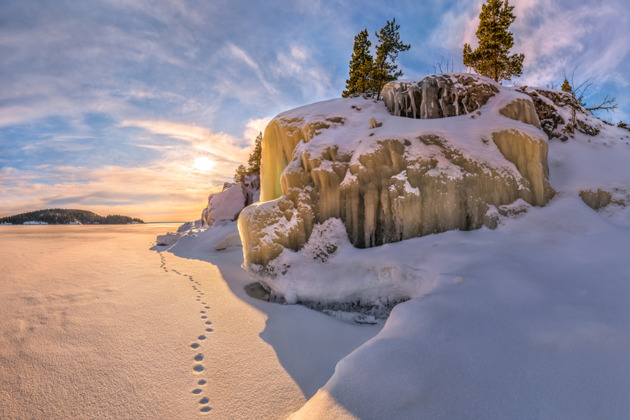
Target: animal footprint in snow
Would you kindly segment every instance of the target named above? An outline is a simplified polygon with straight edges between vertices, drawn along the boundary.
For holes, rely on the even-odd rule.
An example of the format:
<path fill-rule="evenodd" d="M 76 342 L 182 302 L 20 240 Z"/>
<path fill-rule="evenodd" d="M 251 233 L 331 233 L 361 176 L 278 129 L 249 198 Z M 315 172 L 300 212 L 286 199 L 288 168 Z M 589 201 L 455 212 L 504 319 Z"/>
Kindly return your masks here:
<path fill-rule="evenodd" d="M 194 358 L 195 361 L 202 361 L 204 357 L 203 354 L 199 353 L 200 354 L 197 354 Z"/>
<path fill-rule="evenodd" d="M 200 364 L 196 364 L 195 366 L 194 364 L 193 370 L 196 372 L 202 372 L 204 370 L 204 366 Z"/>
<path fill-rule="evenodd" d="M 199 343 L 193 343 L 189 346 L 193 349 L 197 349 L 200 345 Z"/>
<path fill-rule="evenodd" d="M 206 338 L 206 336 L 205 335 L 201 335 L 197 338 L 200 340 L 205 340 Z"/>

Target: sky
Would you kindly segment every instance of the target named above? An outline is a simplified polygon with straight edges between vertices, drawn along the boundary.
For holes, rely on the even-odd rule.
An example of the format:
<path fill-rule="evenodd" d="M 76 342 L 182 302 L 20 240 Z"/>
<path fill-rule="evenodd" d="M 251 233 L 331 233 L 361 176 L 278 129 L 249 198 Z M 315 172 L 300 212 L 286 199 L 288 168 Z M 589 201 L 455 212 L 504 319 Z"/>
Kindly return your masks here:
<path fill-rule="evenodd" d="M 374 47 L 374 33 L 395 17 L 402 40 L 412 47 L 398 56 L 398 64 L 407 79 L 444 71 L 466 72 L 462 62 L 463 43 L 477 44 L 475 33 L 483 0 L 400 1 L 236 0 L 55 0 L 0 0 L 0 217 L 43 208 L 80 208 L 103 214 L 124 214 L 150 221 L 185 221 L 198 219 L 210 193 L 219 191 L 224 182 L 231 180 L 238 165 L 246 161 L 257 134 L 280 112 L 313 102 L 339 97 L 344 88 L 355 35 L 367 27 Z M 590 79 L 586 103 L 596 103 L 608 95 L 617 98 L 618 110 L 598 115 L 613 123 L 630 120 L 630 6 L 624 0 L 512 0 L 517 18 L 510 28 L 516 40 L 512 52 L 525 54 L 523 75 L 505 84 L 545 87 L 561 85 L 564 71 L 578 84 Z"/>

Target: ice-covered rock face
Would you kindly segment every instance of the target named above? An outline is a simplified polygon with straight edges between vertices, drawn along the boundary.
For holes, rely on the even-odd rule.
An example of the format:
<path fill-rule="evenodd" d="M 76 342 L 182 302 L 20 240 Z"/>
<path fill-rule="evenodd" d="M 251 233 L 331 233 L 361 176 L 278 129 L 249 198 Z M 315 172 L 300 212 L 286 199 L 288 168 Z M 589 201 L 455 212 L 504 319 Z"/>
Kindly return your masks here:
<path fill-rule="evenodd" d="M 489 98 L 495 95 L 499 90 L 495 84 L 475 76 L 464 74 L 445 74 L 428 76 L 418 81 L 394 81 L 385 85 L 382 92 L 383 101 L 392 115 L 414 118 L 427 119 L 443 118 L 467 114 L 475 111 L 485 105 Z"/>
<path fill-rule="evenodd" d="M 266 265 L 285 249 L 299 250 L 308 240 L 314 225 L 336 217 L 343 221 L 350 241 L 355 247 L 364 248 L 454 229 L 468 230 L 496 224 L 495 208 L 521 199 L 533 205 L 545 205 L 553 193 L 548 181 L 547 156 L 547 137 L 541 130 L 531 100 L 527 95 L 500 87 L 480 77 L 477 86 L 491 84 L 495 93 L 486 99 L 486 104 L 471 114 L 439 119 L 412 119 L 389 115 L 384 103 L 360 98 L 340 99 L 314 104 L 281 114 L 272 120 L 265 131 L 262 150 L 262 203 L 248 207 L 240 214 L 239 225 L 245 256 L 245 266 L 254 271 L 264 272 Z M 440 112 L 449 114 L 449 106 L 442 106 Z"/>

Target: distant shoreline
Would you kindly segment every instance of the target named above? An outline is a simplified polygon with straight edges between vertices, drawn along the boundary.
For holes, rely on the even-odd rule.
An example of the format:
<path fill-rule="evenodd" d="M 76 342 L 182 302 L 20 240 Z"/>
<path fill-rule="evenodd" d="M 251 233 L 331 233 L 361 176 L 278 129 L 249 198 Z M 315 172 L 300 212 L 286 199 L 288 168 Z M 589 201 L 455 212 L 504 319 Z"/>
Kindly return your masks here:
<path fill-rule="evenodd" d="M 116 226 L 139 225 L 167 224 L 179 225 L 187 222 L 163 222 L 158 222 L 133 223 L 113 224 L 82 224 L 62 223 L 52 224 L 54 223 L 40 224 L 20 224 L 0 223 L 0 227 L 19 226 Z"/>

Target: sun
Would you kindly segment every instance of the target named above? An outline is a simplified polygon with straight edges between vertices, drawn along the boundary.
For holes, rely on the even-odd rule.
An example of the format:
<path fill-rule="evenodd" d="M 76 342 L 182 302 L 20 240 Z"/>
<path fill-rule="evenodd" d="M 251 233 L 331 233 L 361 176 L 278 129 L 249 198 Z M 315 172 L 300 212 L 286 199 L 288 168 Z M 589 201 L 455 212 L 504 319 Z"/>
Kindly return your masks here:
<path fill-rule="evenodd" d="M 198 171 L 206 173 L 212 170 L 214 167 L 216 163 L 211 159 L 207 157 L 203 156 L 204 157 L 199 157 L 195 158 L 195 160 L 193 164 L 193 168 Z"/>

